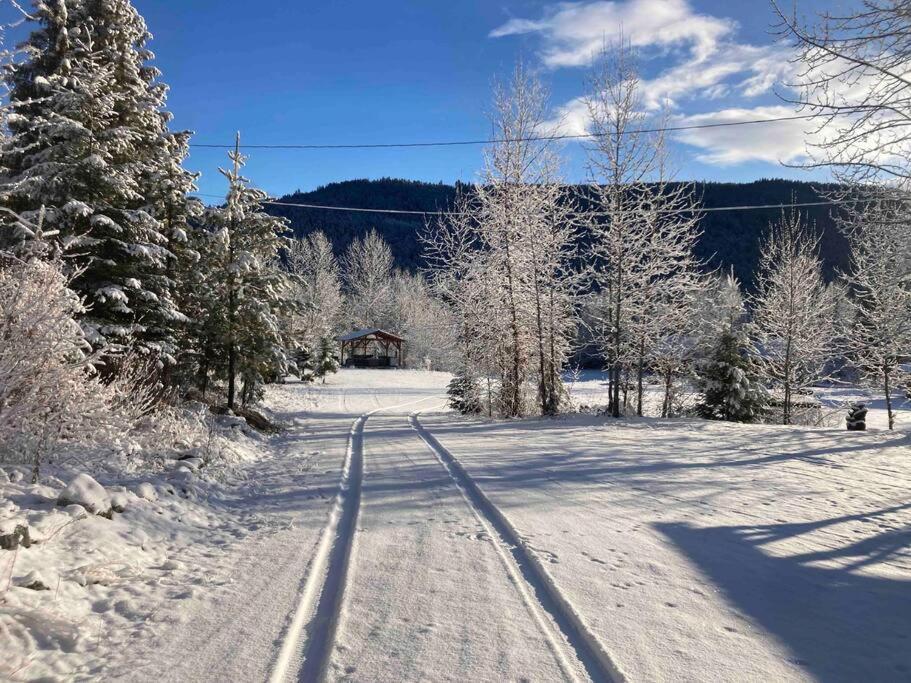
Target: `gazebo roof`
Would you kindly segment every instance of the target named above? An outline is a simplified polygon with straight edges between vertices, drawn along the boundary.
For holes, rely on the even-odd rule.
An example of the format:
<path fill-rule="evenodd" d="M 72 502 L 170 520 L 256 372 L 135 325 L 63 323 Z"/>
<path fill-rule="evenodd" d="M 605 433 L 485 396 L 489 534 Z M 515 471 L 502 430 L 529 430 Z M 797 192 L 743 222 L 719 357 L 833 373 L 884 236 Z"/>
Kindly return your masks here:
<path fill-rule="evenodd" d="M 379 328 L 371 328 L 354 331 L 342 336 L 338 337 L 338 341 L 352 341 L 373 335 L 374 336 L 387 341 L 396 341 L 401 342 L 405 341 L 403 338 Z"/>

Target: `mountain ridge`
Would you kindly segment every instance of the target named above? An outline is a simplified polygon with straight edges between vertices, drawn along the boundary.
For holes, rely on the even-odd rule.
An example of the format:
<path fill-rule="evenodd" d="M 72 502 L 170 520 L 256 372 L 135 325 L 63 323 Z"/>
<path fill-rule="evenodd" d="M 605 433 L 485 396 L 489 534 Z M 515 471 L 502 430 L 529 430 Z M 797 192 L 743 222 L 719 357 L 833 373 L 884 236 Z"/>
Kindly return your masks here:
<path fill-rule="evenodd" d="M 352 240 L 375 228 L 389 242 L 397 266 L 407 270 L 415 270 L 424 266 L 419 234 L 426 224 L 423 216 L 352 212 L 274 205 L 269 205 L 268 212 L 288 218 L 295 237 L 301 237 L 321 228 L 329 238 L 337 254 L 342 254 Z M 280 202 L 431 212 L 451 209 L 460 185 L 388 178 L 374 180 L 356 179 L 326 184 L 308 192 L 299 191 L 280 197 Z M 702 233 L 697 243 L 696 254 L 708 269 L 732 270 L 748 290 L 753 286 L 761 239 L 770 224 L 780 218 L 781 209 L 771 209 L 705 212 L 701 223 Z M 821 192 L 834 189 L 835 185 L 769 178 L 746 183 L 692 182 L 697 197 L 701 197 L 703 208 L 815 202 L 821 200 Z M 819 238 L 819 247 L 825 275 L 830 279 L 849 266 L 848 243 L 836 226 L 831 205 L 800 209 Z"/>

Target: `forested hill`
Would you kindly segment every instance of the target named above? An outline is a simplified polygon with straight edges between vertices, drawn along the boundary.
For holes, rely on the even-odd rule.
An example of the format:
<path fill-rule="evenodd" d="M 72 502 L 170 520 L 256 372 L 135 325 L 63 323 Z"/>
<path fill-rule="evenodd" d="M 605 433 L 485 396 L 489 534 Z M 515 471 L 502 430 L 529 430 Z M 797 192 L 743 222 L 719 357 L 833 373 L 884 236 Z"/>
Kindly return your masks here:
<path fill-rule="evenodd" d="M 423 265 L 418 233 L 424 226 L 424 217 L 324 210 L 270 205 L 269 212 L 289 218 L 297 237 L 321 228 L 332 241 L 337 253 L 341 253 L 355 237 L 365 234 L 371 227 L 377 229 L 390 244 L 398 265 L 403 268 L 414 269 Z M 457 190 L 454 186 L 393 179 L 354 180 L 330 184 L 311 192 L 297 192 L 280 198 L 284 202 L 382 209 L 401 209 L 419 211 L 436 211 L 450 209 Z M 712 212 L 705 213 L 702 223 L 703 234 L 698 247 L 699 256 L 713 267 L 732 268 L 747 288 L 751 285 L 758 257 L 759 241 L 768 224 L 779 217 L 781 211 L 773 209 Z M 760 180 L 749 183 L 696 183 L 696 190 L 706 208 L 819 201 L 818 185 L 788 180 Z M 805 214 L 821 236 L 821 252 L 828 276 L 847 266 L 847 242 L 834 226 L 830 206 L 804 208 Z"/>

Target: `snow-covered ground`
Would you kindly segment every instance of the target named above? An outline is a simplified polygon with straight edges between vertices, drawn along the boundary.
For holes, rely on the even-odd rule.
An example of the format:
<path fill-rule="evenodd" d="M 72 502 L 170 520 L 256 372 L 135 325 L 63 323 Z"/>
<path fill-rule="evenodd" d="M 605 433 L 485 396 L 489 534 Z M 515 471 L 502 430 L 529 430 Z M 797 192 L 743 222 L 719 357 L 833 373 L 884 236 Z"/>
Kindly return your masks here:
<path fill-rule="evenodd" d="M 649 419 L 618 421 L 592 416 L 495 422 L 455 417 L 444 408 L 447 374 L 414 371 L 344 370 L 324 385 L 291 384 L 270 388 L 268 404 L 290 427 L 275 437 L 235 435 L 227 442 L 240 453 L 228 466 L 207 473 L 165 472 L 120 482 L 153 500 L 129 493 L 127 509 L 110 520 L 53 505 L 65 482 L 47 480 L 39 487 L 0 482 L 7 517 L 29 515 L 41 542 L 18 552 L 0 551 L 0 679 L 209 680 L 478 680 L 908 680 L 911 675 L 911 485 L 908 438 L 902 433 Z M 37 591 L 23 586 L 35 570 L 51 590 Z"/>
<path fill-rule="evenodd" d="M 821 407 L 820 420 L 823 424 L 834 427 L 844 426 L 849 406 L 856 402 L 864 402 L 868 409 L 867 428 L 875 430 L 888 428 L 888 417 L 884 395 L 862 388 L 850 386 L 813 387 L 813 395 Z M 575 406 L 606 406 L 609 399 L 606 372 L 587 369 L 574 374 L 568 372 L 564 378 Z M 911 400 L 907 399 L 901 391 L 897 391 L 892 400 L 896 429 L 911 429 Z M 660 415 L 660 409 L 663 398 L 663 388 L 656 384 L 647 384 L 645 392 L 645 415 Z M 694 404 L 699 396 L 693 392 L 681 389 L 676 399 L 685 406 Z"/>
<path fill-rule="evenodd" d="M 911 485 L 908 438 L 900 433 L 737 425 L 699 421 L 647 419 L 616 423 L 604 418 L 578 417 L 552 421 L 530 420 L 493 424 L 428 414 L 421 421 L 463 465 L 546 565 L 551 579 L 576 608 L 625 676 L 636 681 L 907 680 L 911 677 Z"/>

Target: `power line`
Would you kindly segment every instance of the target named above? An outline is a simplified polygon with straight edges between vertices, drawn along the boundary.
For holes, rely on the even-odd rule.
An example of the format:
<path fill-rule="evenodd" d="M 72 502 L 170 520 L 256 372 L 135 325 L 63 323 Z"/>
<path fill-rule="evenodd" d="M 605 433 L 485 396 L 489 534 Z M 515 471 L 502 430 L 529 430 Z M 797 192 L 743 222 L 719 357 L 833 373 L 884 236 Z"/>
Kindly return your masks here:
<path fill-rule="evenodd" d="M 352 143 L 330 144 L 242 144 L 241 148 L 248 149 L 281 150 L 383 149 L 392 148 L 417 148 L 467 146 L 514 142 L 553 141 L 607 137 L 615 133 L 586 133 L 582 134 L 567 134 L 532 136 L 516 138 L 484 139 L 398 143 Z M 619 135 L 664 133 L 727 127 L 819 118 L 820 114 L 804 114 L 798 115 L 748 120 L 685 125 L 657 128 L 620 131 Z M 199 143 L 190 143 L 190 147 L 222 149 L 234 149 L 234 145 Z M 846 110 L 844 114 L 855 113 Z"/>
<path fill-rule="evenodd" d="M 670 214 L 720 212 L 748 210 L 770 210 L 792 208 L 802 208 L 822 206 L 832 206 L 853 203 L 864 203 L 877 200 L 829 200 L 810 202 L 795 202 L 789 203 L 710 207 L 699 207 L 695 208 L 656 210 L 660 213 Z M 319 210 L 387 214 L 429 216 L 447 216 L 458 215 L 458 212 L 448 211 L 430 211 L 368 208 L 298 203 L 267 200 L 262 200 L 262 204 Z M 198 196 L 225 198 L 220 195 L 193 193 Z M 610 212 L 589 212 L 584 215 L 609 215 Z"/>

